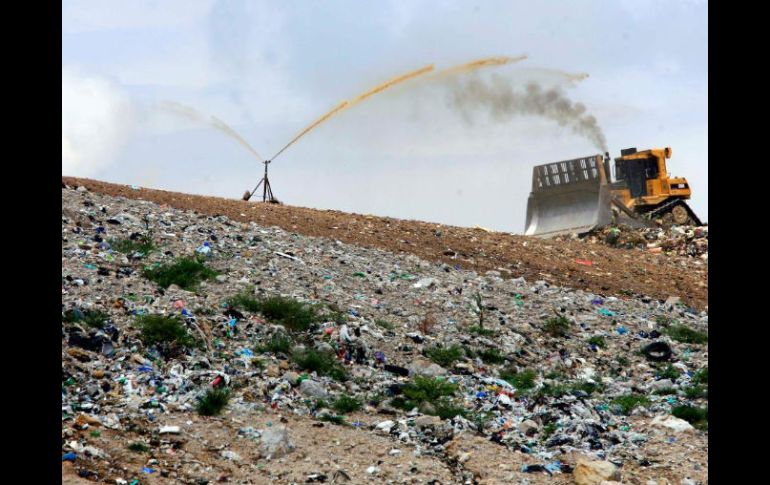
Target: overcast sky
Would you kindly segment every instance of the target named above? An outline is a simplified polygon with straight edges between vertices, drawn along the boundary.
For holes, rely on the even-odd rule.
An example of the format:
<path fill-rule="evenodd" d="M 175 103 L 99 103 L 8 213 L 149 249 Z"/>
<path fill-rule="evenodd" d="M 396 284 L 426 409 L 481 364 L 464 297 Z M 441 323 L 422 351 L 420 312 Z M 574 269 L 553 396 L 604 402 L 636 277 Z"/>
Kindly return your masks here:
<path fill-rule="evenodd" d="M 313 120 L 343 100 L 350 99 L 381 82 L 432 63 L 437 71 L 483 57 L 528 55 L 525 61 L 453 76 L 415 78 L 338 113 L 298 141 L 269 166 L 274 195 L 287 204 L 522 232 L 533 165 L 600 153 L 591 139 L 547 117 L 532 115 L 496 116 L 485 106 L 458 108 L 456 100 L 472 82 L 507 87 L 518 93 L 534 81 L 544 89 L 558 88 L 572 103 L 582 103 L 597 120 L 613 157 L 623 148 L 673 147 L 670 174 L 687 177 L 693 190 L 692 207 L 704 221 L 708 219 L 708 65 L 707 2 L 698 0 L 526 1 L 377 1 L 135 0 L 129 1 L 63 1 L 62 37 L 62 174 L 199 194 L 238 198 L 261 178 L 262 166 L 253 154 L 221 131 L 162 108 L 164 102 L 176 102 L 227 122 L 263 157 L 270 157 Z"/>

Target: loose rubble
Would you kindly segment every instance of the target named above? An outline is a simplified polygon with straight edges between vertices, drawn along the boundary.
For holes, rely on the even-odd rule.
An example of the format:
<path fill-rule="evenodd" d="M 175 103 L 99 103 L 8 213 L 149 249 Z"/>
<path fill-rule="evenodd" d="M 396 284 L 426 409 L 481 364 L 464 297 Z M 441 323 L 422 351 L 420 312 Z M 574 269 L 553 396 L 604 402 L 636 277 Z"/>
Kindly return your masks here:
<path fill-rule="evenodd" d="M 573 239 L 577 239 L 590 244 L 601 244 L 617 248 L 642 250 L 651 253 L 661 253 L 672 256 L 679 256 L 699 259 L 708 262 L 708 226 L 678 226 L 643 228 L 636 228 L 621 224 L 616 226 L 602 226 L 580 237 L 574 235 L 558 236 L 555 240 L 561 241 Z"/>
<path fill-rule="evenodd" d="M 491 270 L 481 274 L 403 254 L 362 247 L 155 204 L 62 187 L 62 460 L 70 475 L 103 483 L 366 483 L 376 480 L 391 483 L 581 483 L 582 470 L 591 469 L 603 480 L 634 484 L 707 483 L 708 420 L 697 413 L 707 407 L 708 315 L 674 299 L 620 298 L 560 287 Z M 231 303 L 237 294 L 255 298 L 281 297 L 317 308 L 316 319 L 301 332 L 264 314 Z M 174 284 L 164 288 L 143 276 L 184 256 L 200 262 L 217 274 L 186 290 Z M 147 345 L 137 325 L 147 315 L 174 317 L 197 345 Z M 206 391 L 227 389 L 229 398 L 219 415 L 204 416 L 196 412 Z M 144 241 L 145 236 L 157 249 L 118 252 L 119 241 Z M 297 356 L 305 356 L 317 371 L 300 367 Z M 311 360 L 306 356 L 332 355 L 332 362 Z"/>

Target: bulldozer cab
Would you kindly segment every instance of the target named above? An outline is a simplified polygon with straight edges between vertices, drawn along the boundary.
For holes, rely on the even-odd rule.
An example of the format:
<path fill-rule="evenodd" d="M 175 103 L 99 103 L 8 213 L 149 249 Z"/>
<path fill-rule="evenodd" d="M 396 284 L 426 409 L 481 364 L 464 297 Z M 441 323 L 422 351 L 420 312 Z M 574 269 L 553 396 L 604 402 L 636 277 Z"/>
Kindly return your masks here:
<path fill-rule="evenodd" d="M 654 159 L 639 159 L 629 160 L 615 159 L 615 175 L 616 182 L 625 182 L 629 189 L 631 197 L 635 198 L 647 195 L 647 180 L 657 178 L 657 161 Z"/>
<path fill-rule="evenodd" d="M 626 185 L 630 193 L 630 197 L 635 199 L 649 195 L 647 181 L 665 178 L 666 174 L 665 161 L 666 156 L 670 156 L 670 148 L 664 153 L 656 154 L 653 150 L 649 150 L 642 152 L 637 152 L 635 148 L 631 148 L 620 151 L 622 156 L 614 159 L 615 171 L 615 181 L 616 185 Z"/>

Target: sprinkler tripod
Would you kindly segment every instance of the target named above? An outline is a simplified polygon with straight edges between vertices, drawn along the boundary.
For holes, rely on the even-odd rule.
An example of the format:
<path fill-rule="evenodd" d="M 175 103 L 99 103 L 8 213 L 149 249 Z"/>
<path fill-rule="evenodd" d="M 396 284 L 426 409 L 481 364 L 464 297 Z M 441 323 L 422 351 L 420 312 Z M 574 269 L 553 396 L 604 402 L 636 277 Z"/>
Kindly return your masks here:
<path fill-rule="evenodd" d="M 243 200 L 247 201 L 251 198 L 261 185 L 263 186 L 263 202 L 280 203 L 273 195 L 270 183 L 268 177 L 268 166 L 271 162 L 271 160 L 267 160 L 263 162 L 265 167 L 264 176 L 258 183 L 254 190 L 250 192 L 246 191 L 243 196 Z"/>

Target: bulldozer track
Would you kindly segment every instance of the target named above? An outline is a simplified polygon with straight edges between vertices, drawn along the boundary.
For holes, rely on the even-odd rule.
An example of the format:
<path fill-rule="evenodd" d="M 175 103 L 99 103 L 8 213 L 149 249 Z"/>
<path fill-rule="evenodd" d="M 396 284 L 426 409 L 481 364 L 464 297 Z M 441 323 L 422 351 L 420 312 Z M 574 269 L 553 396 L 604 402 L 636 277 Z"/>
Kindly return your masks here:
<path fill-rule="evenodd" d="M 645 213 L 644 212 L 644 217 L 651 220 L 658 219 L 671 212 L 674 207 L 681 205 L 686 209 L 689 217 L 695 224 L 699 226 L 703 225 L 699 218 L 695 214 L 686 202 L 682 199 L 673 199 L 675 200 L 668 201 L 657 207 Z"/>

